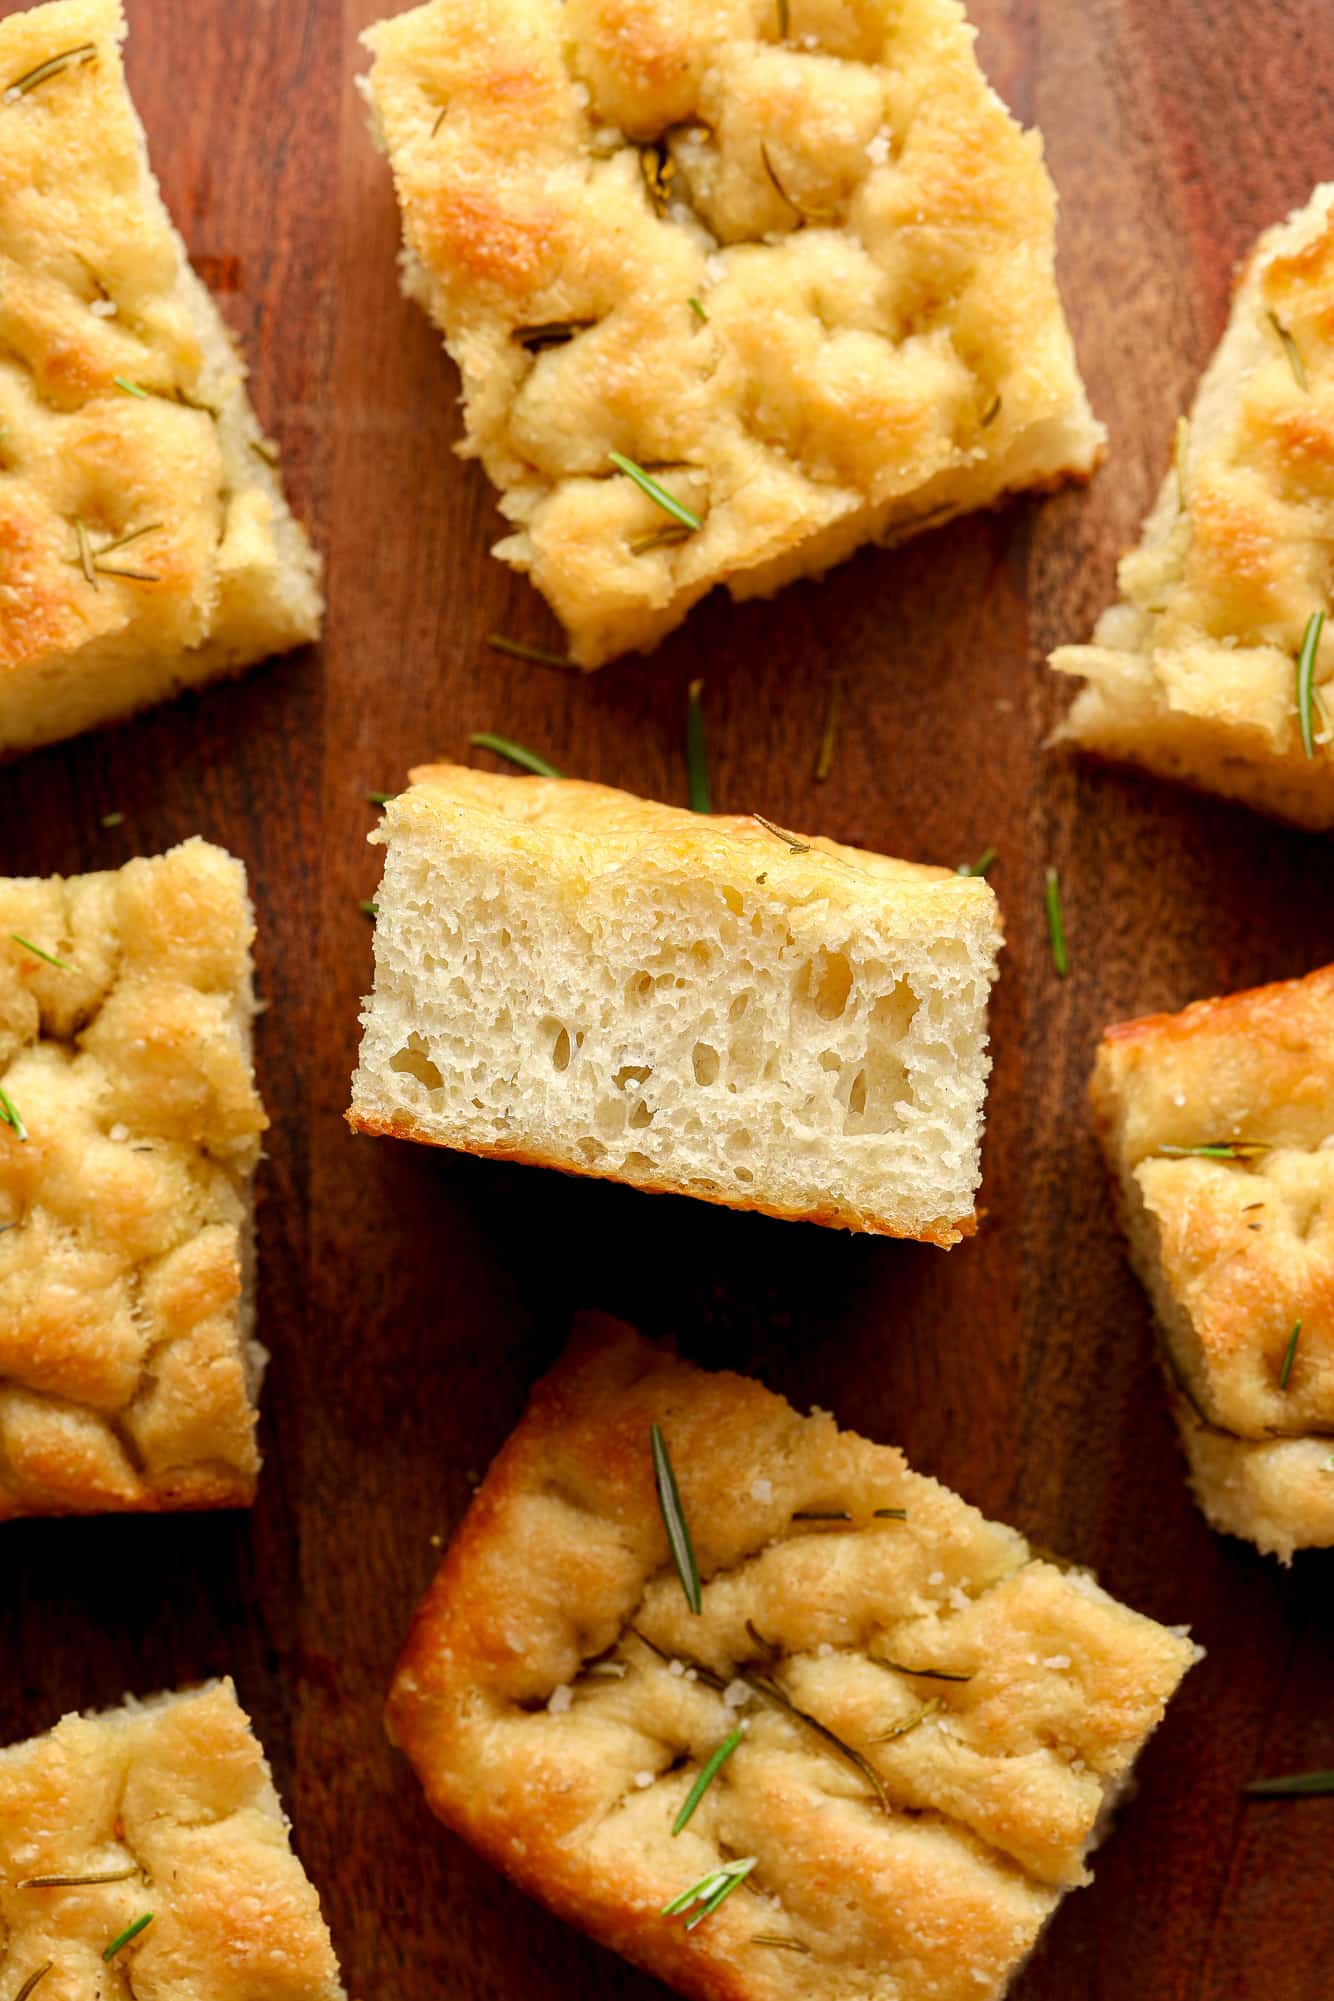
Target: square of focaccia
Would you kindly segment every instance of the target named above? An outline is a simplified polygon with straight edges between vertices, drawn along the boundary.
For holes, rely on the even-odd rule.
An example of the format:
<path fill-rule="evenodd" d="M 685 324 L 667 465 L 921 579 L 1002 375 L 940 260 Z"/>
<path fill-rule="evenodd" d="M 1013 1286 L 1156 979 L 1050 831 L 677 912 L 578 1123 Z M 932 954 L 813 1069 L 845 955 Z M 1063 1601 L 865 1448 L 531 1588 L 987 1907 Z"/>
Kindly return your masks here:
<path fill-rule="evenodd" d="M 1297 1548 L 1334 1545 L 1334 969 L 1110 1028 L 1098 1052 L 1091 1092 L 1098 1129 L 1118 1190 L 1133 1263 L 1156 1308 L 1171 1396 L 1199 1501 L 1212 1524 L 1288 1561 Z"/>
<path fill-rule="evenodd" d="M 1334 677 L 1334 624 L 1324 631 L 1315 658 L 1308 750 L 1302 727 L 1298 663 L 1313 615 L 1330 607 L 1329 545 L 1334 534 L 1334 183 L 1318 188 L 1307 207 L 1262 237 L 1246 268 L 1224 337 L 1204 378 L 1138 549 L 1119 566 L 1120 601 L 1102 614 L 1092 644 L 1064 646 L 1052 656 L 1054 669 L 1086 680 L 1055 739 L 1243 801 L 1260 811 L 1315 828 L 1334 827 L 1334 739 L 1320 689 Z"/>
<path fill-rule="evenodd" d="M 251 1056 L 253 920 L 242 863 L 196 838 L 160 857 L 134 859 L 118 871 L 68 878 L 0 881 L 0 1517 L 234 1506 L 251 1501 L 258 1467 L 254 1402 L 264 1355 L 252 1339 L 252 1179 L 267 1121 L 254 1081 Z"/>
<path fill-rule="evenodd" d="M 416 1618 L 397 1668 L 387 1718 L 437 1813 L 523 1888 L 698 2001 L 987 2001 L 1003 1993 L 1066 1889 L 1088 1881 L 1087 1860 L 1141 1748 L 1196 1653 L 1189 1641 L 1111 1600 L 1086 1573 L 1064 1571 L 903 1460 L 816 1413 L 806 1418 L 754 1381 L 690 1367 L 611 1322 L 590 1317 L 489 1471 Z M 664 1438 L 700 1580 L 700 1612 L 691 1611 L 670 1554 L 650 1447 L 654 1424 Z M 723 1865 L 754 1863 L 738 1890 L 692 1929 L 665 1908 Z M 707 1762 L 735 1729 L 743 1733 L 679 1834 L 672 1831 Z"/>
<path fill-rule="evenodd" d="M 985 1013 L 1000 940 L 995 894 L 984 881 L 783 832 L 752 818 L 701 815 L 576 781 L 502 777 L 445 765 L 418 768 L 374 836 L 388 851 L 377 902 L 376 969 L 349 1116 L 356 1129 L 523 1160 L 773 1214 L 950 1245 L 973 1230 L 988 1057 Z"/>
<path fill-rule="evenodd" d="M 0 1987 L 8 1997 L 31 1994 L 43 2001 L 95 2001 L 120 1994 L 147 2001 L 337 2001 L 344 1995 L 318 1896 L 290 1847 L 288 1827 L 265 1760 L 230 1680 L 93 1715 L 67 1715 L 46 1735 L 0 1751 Z"/>
<path fill-rule="evenodd" d="M 190 268 L 149 166 L 144 135 L 127 91 L 119 51 L 125 25 L 119 0 L 56 0 L 0 21 L 0 755 L 20 752 L 118 717 L 316 637 L 322 612 L 316 560 L 282 496 L 275 450 L 263 436 L 244 392 L 244 370 L 213 301 Z"/>
<path fill-rule="evenodd" d="M 1090 473 L 1104 439 L 1088 408 L 1053 275 L 1054 196 L 1037 135 L 1023 133 L 981 75 L 963 8 L 951 0 L 432 0 L 370 31 L 369 99 L 403 212 L 405 287 L 439 325 L 463 379 L 467 453 L 481 457 L 513 529 L 495 553 L 532 577 L 568 630 L 572 660 L 585 668 L 657 643 L 716 584 L 749 598 L 840 561 L 865 541 L 897 539 L 1014 490 Z M 700 524 L 686 531 L 613 464 L 613 451 L 645 468 Z"/>

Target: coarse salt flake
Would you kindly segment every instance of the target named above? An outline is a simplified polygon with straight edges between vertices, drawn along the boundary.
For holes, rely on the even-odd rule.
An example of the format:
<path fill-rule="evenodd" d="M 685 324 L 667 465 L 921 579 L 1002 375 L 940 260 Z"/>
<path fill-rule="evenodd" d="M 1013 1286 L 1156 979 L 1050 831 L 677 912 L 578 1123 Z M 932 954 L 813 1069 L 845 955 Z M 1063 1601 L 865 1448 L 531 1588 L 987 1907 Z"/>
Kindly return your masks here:
<path fill-rule="evenodd" d="M 573 1690 L 569 1684 L 561 1684 L 554 1689 L 547 1704 L 548 1712 L 554 1714 L 563 1714 L 571 1709 L 573 1702 Z"/>
<path fill-rule="evenodd" d="M 731 1681 L 723 1692 L 723 1703 L 730 1709 L 740 1709 L 751 1700 L 753 1691 L 744 1680 L 738 1678 Z"/>

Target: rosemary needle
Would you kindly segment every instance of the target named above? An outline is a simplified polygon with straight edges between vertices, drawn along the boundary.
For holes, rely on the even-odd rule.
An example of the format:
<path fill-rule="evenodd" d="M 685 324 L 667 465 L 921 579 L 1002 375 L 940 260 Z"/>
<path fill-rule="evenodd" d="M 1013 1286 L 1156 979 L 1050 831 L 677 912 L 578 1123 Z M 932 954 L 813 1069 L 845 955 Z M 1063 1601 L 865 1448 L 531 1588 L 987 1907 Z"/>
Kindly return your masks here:
<path fill-rule="evenodd" d="M 43 62 L 14 81 L 3 93 L 5 102 L 21 97 L 48 79 L 67 69 L 80 66 L 96 59 L 97 49 L 95 44 L 89 43 L 65 50 Z"/>
<path fill-rule="evenodd" d="M 811 852 L 810 844 L 800 840 L 758 812 L 752 812 L 750 816 L 768 832 L 785 843 L 792 855 L 803 854 Z"/>
<path fill-rule="evenodd" d="M 700 1906 L 687 1920 L 685 1930 L 692 1930 L 719 1907 L 757 1865 L 758 1857 L 751 1856 L 728 1863 L 709 1873 L 662 1908 L 662 1916 L 674 1916 Z"/>
<path fill-rule="evenodd" d="M 999 858 L 997 849 L 993 846 L 987 846 L 975 861 L 959 865 L 956 869 L 956 874 L 962 877 L 986 877 Z"/>
<path fill-rule="evenodd" d="M 39 1984 L 52 1969 L 55 1962 L 48 1961 L 31 1974 L 23 1983 L 14 1997 L 14 2001 L 27 2001 Z"/>
<path fill-rule="evenodd" d="M 99 822 L 100 827 L 105 830 L 113 829 L 123 824 L 126 816 L 122 811 L 114 810 L 101 816 Z"/>
<path fill-rule="evenodd" d="M 383 807 L 395 799 L 399 794 L 382 791 L 372 791 L 367 794 L 368 802 L 379 807 Z"/>
<path fill-rule="evenodd" d="M 743 1740 L 744 1728 L 739 1726 L 730 1733 L 716 1749 L 702 1768 L 673 1824 L 672 1835 L 678 1836 L 687 1825 L 712 1781 Z"/>
<path fill-rule="evenodd" d="M 1319 610 L 1312 613 L 1305 629 L 1297 664 L 1297 705 L 1302 744 L 1307 759 L 1315 759 L 1314 709 L 1317 698 L 1314 679 L 1317 653 L 1325 620 L 1325 611 Z"/>
<path fill-rule="evenodd" d="M 1058 976 L 1065 977 L 1069 971 L 1069 964 L 1062 905 L 1059 875 L 1057 869 L 1049 865 L 1045 871 L 1045 896 L 1047 920 L 1053 966 Z"/>
<path fill-rule="evenodd" d="M 687 301 L 688 307 L 701 324 L 708 324 L 709 316 L 699 297 L 690 296 Z"/>
<path fill-rule="evenodd" d="M 487 749 L 534 775 L 549 778 L 558 778 L 562 775 L 553 765 L 539 755 L 501 736 L 487 732 L 474 732 L 468 740 L 473 747 Z"/>
<path fill-rule="evenodd" d="M 882 1664 L 898 1673 L 914 1678 L 936 1680 L 945 1682 L 962 1684 L 970 1682 L 975 1677 L 972 1672 L 949 1671 L 922 1667 L 914 1667 L 886 1658 Z"/>
<path fill-rule="evenodd" d="M 836 674 L 831 682 L 829 698 L 825 721 L 814 772 L 815 781 L 820 784 L 827 780 L 832 770 L 837 747 L 838 732 L 843 696 L 842 676 Z"/>
<path fill-rule="evenodd" d="M 141 1872 L 137 1864 L 120 1870 L 82 1875 L 52 1875 L 36 1876 L 20 1881 L 17 1887 L 22 1890 L 57 1889 L 101 1886 L 123 1882 L 139 1876 Z"/>
<path fill-rule="evenodd" d="M 492 649 L 516 658 L 563 669 L 571 668 L 575 663 L 566 656 L 562 656 L 548 650 L 493 633 L 488 636 L 486 643 Z"/>
<path fill-rule="evenodd" d="M 683 526 L 694 531 L 699 531 L 703 525 L 701 517 L 665 489 L 635 461 L 614 450 L 609 455 L 612 464 L 629 478 L 657 505 Z"/>
<path fill-rule="evenodd" d="M 1309 387 L 1303 360 L 1296 341 L 1290 330 L 1282 323 L 1275 312 L 1271 310 L 1266 315 L 1284 349 L 1291 371 L 1299 389 L 1305 392 Z"/>
<path fill-rule="evenodd" d="M 364 915 L 372 917 L 378 916 L 378 903 L 373 900 L 361 900 L 358 905 L 359 911 Z"/>
<path fill-rule="evenodd" d="M 1280 1390 L 1287 1390 L 1294 1363 L 1297 1348 L 1303 1325 L 1302 1319 L 1298 1317 L 1292 1329 L 1283 1357 L 1278 1380 Z"/>
<path fill-rule="evenodd" d="M 1246 1161 L 1261 1157 L 1270 1150 L 1267 1143 L 1249 1140 L 1215 1141 L 1191 1145 L 1167 1143 L 1156 1149 L 1157 1157 L 1180 1158 L 1198 1158 Z"/>
<path fill-rule="evenodd" d="M 19 1142 L 26 1142 L 30 1136 L 17 1106 L 4 1088 L 0 1085 L 0 1125 L 9 1125 Z"/>
<path fill-rule="evenodd" d="M 131 1924 L 104 1949 L 102 1956 L 103 1962 L 109 1962 L 127 1945 L 140 1935 L 153 1921 L 154 1914 L 150 1912 L 145 1914 Z"/>
<path fill-rule="evenodd" d="M 127 377 L 116 375 L 113 379 L 114 385 L 126 393 L 142 400 L 149 400 L 149 392 Z"/>
<path fill-rule="evenodd" d="M 80 518 L 75 517 L 73 523 L 76 538 L 77 552 L 77 561 L 85 579 L 94 590 L 98 588 L 90 542 L 86 527 Z"/>
<path fill-rule="evenodd" d="M 708 815 L 712 809 L 707 750 L 701 700 L 703 681 L 695 678 L 688 686 L 686 741 L 689 804 L 692 811 Z"/>
<path fill-rule="evenodd" d="M 12 941 L 41 960 L 58 969 L 71 972 L 76 970 L 66 962 L 51 954 L 18 933 L 10 933 Z"/>
<path fill-rule="evenodd" d="M 697 1615 L 702 1611 L 702 1590 L 690 1532 L 683 1513 L 679 1492 L 665 1440 L 659 1425 L 655 1421 L 650 1428 L 653 1469 L 659 1505 L 672 1556 L 688 1606 Z"/>
<path fill-rule="evenodd" d="M 1319 1770 L 1253 1782 L 1243 1789 L 1248 1796 L 1279 1798 L 1334 1794 L 1334 1770 Z"/>

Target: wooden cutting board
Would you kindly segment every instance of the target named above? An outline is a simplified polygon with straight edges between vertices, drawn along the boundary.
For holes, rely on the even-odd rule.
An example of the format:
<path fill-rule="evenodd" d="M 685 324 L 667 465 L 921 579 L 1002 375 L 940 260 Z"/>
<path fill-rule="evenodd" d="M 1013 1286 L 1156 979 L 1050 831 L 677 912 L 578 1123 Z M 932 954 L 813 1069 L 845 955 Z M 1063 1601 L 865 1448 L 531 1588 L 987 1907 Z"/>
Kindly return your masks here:
<path fill-rule="evenodd" d="M 710 602 L 658 655 L 579 680 L 493 655 L 489 631 L 552 643 L 543 605 L 486 554 L 499 522 L 483 476 L 455 459 L 457 385 L 434 332 L 397 294 L 395 205 L 353 86 L 371 0 L 131 0 L 130 74 L 169 203 L 253 362 L 255 402 L 284 446 L 290 488 L 329 561 L 327 643 L 229 687 L 4 769 L 0 854 L 4 874 L 104 868 L 200 831 L 246 858 L 260 914 L 260 1073 L 274 1124 L 263 1184 L 260 1328 L 273 1357 L 262 1408 L 266 1468 L 253 1516 L 18 1524 L 2 1532 L 0 1742 L 44 1729 L 63 1711 L 231 1671 L 258 1723 L 357 2001 L 645 2001 L 662 1991 L 530 1905 L 435 1824 L 380 1726 L 380 1704 L 408 1615 L 487 1461 L 580 1305 L 599 1305 L 836 1412 L 1042 1543 L 1095 1566 L 1114 1593 L 1166 1621 L 1189 1622 L 1209 1650 L 1154 1743 L 1092 1887 L 1071 1897 L 1017 1992 L 1030 2001 L 1315 2001 L 1334 1992 L 1334 1801 L 1244 1805 L 1240 1787 L 1256 1774 L 1334 1764 L 1334 1557 L 1306 1556 L 1289 1571 L 1209 1532 L 1193 1506 L 1083 1108 L 1094 1040 L 1108 1020 L 1308 969 L 1334 957 L 1331 846 L 1138 777 L 1054 760 L 1039 748 L 1064 699 L 1041 665 L 1051 644 L 1087 633 L 1166 462 L 1175 421 L 1224 322 L 1233 267 L 1257 234 L 1332 172 L 1334 9 L 1329 0 L 974 0 L 985 68 L 1019 115 L 1041 125 L 1062 202 L 1060 274 L 1094 403 L 1111 428 L 1111 458 L 1091 489 L 1013 505 L 741 610 Z M 349 1136 L 342 1118 L 370 967 L 371 789 L 395 789 L 415 759 L 466 754 L 470 730 L 502 729 L 576 774 L 683 801 L 685 688 L 702 674 L 716 803 L 902 855 L 955 863 L 994 843 L 1009 942 L 995 1004 L 982 1233 L 948 1255 Z M 1072 972 L 1058 981 L 1047 950 L 1041 880 L 1050 862 L 1064 883 Z M 837 762 L 822 787 L 813 772 L 833 673 L 846 687 Z"/>

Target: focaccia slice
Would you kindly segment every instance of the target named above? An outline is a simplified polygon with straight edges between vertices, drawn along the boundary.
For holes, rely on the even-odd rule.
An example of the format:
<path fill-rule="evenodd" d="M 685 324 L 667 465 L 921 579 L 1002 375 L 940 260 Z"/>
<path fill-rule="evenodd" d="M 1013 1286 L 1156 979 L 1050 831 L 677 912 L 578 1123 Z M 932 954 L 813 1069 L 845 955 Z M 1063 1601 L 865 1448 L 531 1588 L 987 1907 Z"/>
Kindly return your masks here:
<path fill-rule="evenodd" d="M 1334 741 L 1322 691 L 1334 675 L 1334 625 L 1319 633 L 1317 617 L 1330 607 L 1334 499 L 1334 184 L 1325 184 L 1304 209 L 1261 238 L 1239 287 L 1227 330 L 1201 386 L 1138 549 L 1119 566 L 1120 599 L 1099 621 L 1092 645 L 1063 646 L 1051 658 L 1056 671 L 1086 680 L 1055 739 L 1241 800 L 1259 810 L 1314 828 L 1334 827 Z M 1304 641 L 1309 643 L 1310 673 L 1300 672 Z"/>
<path fill-rule="evenodd" d="M 839 1429 L 827 1413 L 804 1417 L 753 1380 L 691 1368 L 614 1323 L 591 1318 L 545 1383 L 483 1482 L 408 1635 L 389 1702 L 389 1731 L 413 1761 L 435 1812 L 534 1896 L 699 2001 L 992 2001 L 1005 1991 L 1066 1889 L 1088 1881 L 1087 1856 L 1195 1651 L 1188 1640 L 1117 1604 L 1084 1572 L 1064 1571 L 884 1447 Z M 697 1613 L 672 1560 L 651 1443 L 659 1427 L 700 1583 Z M 737 1878 L 716 1909 L 672 1910 L 688 1891 Z M 723 1746 L 729 1747 L 682 1826 L 686 1805 Z"/>
<path fill-rule="evenodd" d="M 318 1897 L 290 1846 L 289 1829 L 261 1749 L 229 1679 L 201 1689 L 164 1695 L 95 1715 L 68 1715 L 45 1735 L 0 1751 L 0 1987 L 7 1996 L 38 1995 L 53 2001 L 106 2001 L 119 1994 L 140 2001 L 342 2001 L 343 1987 Z"/>
<path fill-rule="evenodd" d="M 316 637 L 322 613 L 317 562 L 282 495 L 275 448 L 264 438 L 244 391 L 244 371 L 216 306 L 192 270 L 158 192 L 119 58 L 125 27 L 120 0 L 55 0 L 0 21 L 0 756 L 69 736 Z"/>
<path fill-rule="evenodd" d="M 995 896 L 985 882 L 789 833 L 754 818 L 699 815 L 584 782 L 502 777 L 442 764 L 417 769 L 374 837 L 388 849 L 377 905 L 375 980 L 348 1117 L 358 1129 L 519 1159 L 785 1216 L 949 1244 L 973 1229 L 987 1056 L 986 1005 L 1000 941 Z"/>
<path fill-rule="evenodd" d="M 1016 490 L 1092 472 L 1105 438 L 1089 409 L 1054 279 L 1054 196 L 1037 135 L 1023 132 L 982 76 L 963 7 L 950 0 L 542 0 L 432 0 L 370 30 L 369 96 L 377 139 L 389 156 L 404 225 L 406 291 L 432 314 L 462 375 L 467 454 L 481 457 L 512 528 L 495 553 L 532 578 L 567 628 L 572 660 L 589 669 L 627 651 L 652 649 L 714 585 L 744 599 L 829 567 L 869 540 L 896 540 Z M 667 513 L 615 462 L 614 453 L 649 473 L 679 506 Z"/>
<path fill-rule="evenodd" d="M 1199 1500 L 1211 1523 L 1289 1561 L 1296 1548 L 1334 1545 L 1334 966 L 1307 976 L 1110 1028 L 1099 1050 L 1091 1091 L 1098 1129 L 1119 1193 L 1131 1256 L 1157 1312 L 1173 1405 Z"/>
<path fill-rule="evenodd" d="M 69 878 L 0 880 L 0 1517 L 237 1506 L 252 1500 L 258 1465 L 254 1402 L 265 1356 L 254 1340 L 252 1181 L 267 1120 L 255 1084 L 251 1055 L 253 918 L 242 863 L 197 838 L 159 857 L 134 859 L 118 871 Z"/>

